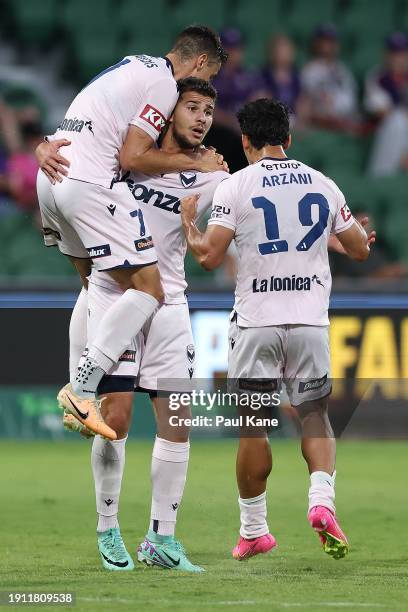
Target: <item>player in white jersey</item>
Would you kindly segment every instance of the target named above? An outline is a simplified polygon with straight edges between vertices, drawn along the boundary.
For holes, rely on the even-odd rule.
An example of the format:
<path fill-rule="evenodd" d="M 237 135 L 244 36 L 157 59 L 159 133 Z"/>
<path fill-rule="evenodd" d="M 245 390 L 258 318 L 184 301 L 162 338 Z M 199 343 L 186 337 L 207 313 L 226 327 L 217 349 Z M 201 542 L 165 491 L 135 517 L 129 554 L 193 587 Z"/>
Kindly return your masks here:
<path fill-rule="evenodd" d="M 291 404 L 297 408 L 302 427 L 302 453 L 308 465 L 311 481 L 309 492 L 309 522 L 319 534 L 325 551 L 337 559 L 348 553 L 348 543 L 336 520 L 334 503 L 335 441 L 327 413 L 328 399 L 331 389 L 329 374 L 328 310 L 331 281 L 327 247 L 330 233 L 334 233 L 348 256 L 361 261 L 367 259 L 375 234 L 367 235 L 363 227 L 353 218 L 342 193 L 332 180 L 300 161 L 287 158 L 284 151 L 290 144 L 288 111 L 281 103 L 261 98 L 245 106 L 238 114 L 244 150 L 250 165 L 224 181 L 215 192 L 211 218 L 205 233 L 201 234 L 194 223 L 197 195 L 182 201 L 182 220 L 188 243 L 198 261 L 208 270 L 220 266 L 230 242 L 234 239 L 238 254 L 238 274 L 234 307 L 229 334 L 230 346 L 228 375 L 237 391 L 248 394 L 253 390 L 274 389 L 283 379 Z M 236 461 L 241 519 L 240 539 L 233 551 L 234 558 L 241 560 L 272 549 L 276 544 L 266 522 L 266 483 L 273 464 L 266 429 L 250 431 L 250 427 L 243 427 Z"/>
<path fill-rule="evenodd" d="M 214 193 L 218 185 L 229 176 L 225 171 L 211 173 L 193 172 L 170 173 L 159 176 L 126 173 L 122 179 L 132 195 L 134 209 L 138 212 L 139 221 L 153 228 L 153 234 L 164 293 L 164 302 L 127 349 L 119 361 L 101 380 L 97 393 L 106 397 L 101 408 L 106 422 L 118 433 L 119 440 L 112 442 L 96 437 L 93 444 L 92 457 L 98 511 L 98 543 L 103 565 L 107 568 L 130 569 L 133 563 L 123 543 L 115 549 L 108 550 L 105 541 L 112 542 L 112 535 L 119 537 L 118 515 L 120 488 L 124 466 L 126 437 L 130 426 L 135 386 L 150 393 L 157 422 L 157 435 L 153 449 L 152 468 L 152 500 L 150 526 L 145 540 L 138 548 L 138 559 L 145 563 L 173 569 L 196 572 L 202 569 L 191 563 L 174 537 L 178 509 L 182 500 L 189 458 L 189 430 L 184 427 L 171 427 L 169 423 L 170 412 L 167 398 L 156 391 L 180 390 L 180 385 L 189 387 L 194 370 L 195 350 L 185 292 L 187 285 L 185 277 L 184 260 L 187 246 L 181 225 L 180 200 L 194 190 L 199 190 L 201 196 L 197 214 L 199 220 L 211 205 Z M 216 94 L 214 88 L 203 80 L 188 78 L 179 82 L 180 97 L 169 125 L 162 139 L 161 150 L 166 153 L 197 150 L 211 126 Z M 106 273 L 93 270 L 89 279 L 88 302 L 88 338 L 91 342 L 104 311 L 121 296 L 121 288 Z M 177 414 L 181 418 L 190 417 L 190 408 L 186 407 Z M 66 425 L 75 427 L 75 421 L 70 416 L 65 419 Z"/>
<path fill-rule="evenodd" d="M 134 214 L 134 201 L 125 184 L 115 181 L 121 169 L 150 173 L 186 170 L 212 171 L 220 166 L 213 150 L 192 157 L 184 153 L 166 154 L 156 148 L 155 143 L 178 99 L 176 79 L 196 75 L 207 80 L 217 73 L 226 56 L 215 33 L 205 26 L 192 26 L 183 31 L 166 57 L 130 56 L 99 74 L 76 96 L 56 133 L 49 139 L 70 138 L 71 143 L 66 155 L 70 164 L 66 180 L 50 184 L 40 171 L 38 178 L 38 192 L 46 246 L 57 244 L 61 251 L 72 259 L 82 278 L 87 278 L 91 261 L 97 271 L 106 271 L 120 286 L 124 293 L 104 315 L 88 354 L 76 376 L 59 392 L 58 399 L 62 407 L 91 429 L 112 439 L 116 437 L 115 432 L 104 424 L 99 411 L 100 404 L 95 395 L 99 380 L 117 361 L 130 340 L 135 336 L 163 298 L 156 253 L 149 229 L 145 225 L 145 235 Z M 51 175 L 53 169 L 45 165 L 44 169 Z"/>

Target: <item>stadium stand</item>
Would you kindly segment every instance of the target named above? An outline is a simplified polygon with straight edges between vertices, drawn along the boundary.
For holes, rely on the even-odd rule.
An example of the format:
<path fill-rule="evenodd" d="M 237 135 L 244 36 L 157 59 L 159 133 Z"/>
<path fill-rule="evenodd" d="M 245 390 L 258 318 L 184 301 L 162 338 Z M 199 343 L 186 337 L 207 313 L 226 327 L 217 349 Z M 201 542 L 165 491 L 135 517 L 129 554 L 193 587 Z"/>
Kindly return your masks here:
<path fill-rule="evenodd" d="M 75 91 L 102 69 L 127 54 L 138 52 L 162 54 L 167 50 L 175 33 L 190 22 L 204 22 L 219 30 L 228 25 L 237 27 L 244 33 L 246 65 L 257 68 L 264 63 L 266 42 L 273 33 L 287 33 L 297 46 L 297 66 L 301 66 L 308 57 L 311 37 L 316 27 L 323 22 L 336 23 L 342 45 L 341 58 L 357 79 L 359 86 L 360 118 L 364 129 L 344 131 L 327 131 L 310 125 L 299 131 L 295 129 L 291 156 L 300 158 L 335 179 L 344 191 L 352 206 L 369 212 L 385 236 L 385 243 L 390 256 L 408 262 L 408 244 L 404 236 L 408 218 L 406 199 L 408 179 L 404 173 L 386 179 L 372 178 L 365 174 L 375 126 L 365 114 L 361 103 L 365 76 L 370 70 L 381 62 L 385 37 L 395 29 L 408 28 L 408 3 L 402 0 L 375 2 L 368 0 L 314 0 L 313 6 L 301 0 L 210 0 L 200 4 L 185 0 L 152 0 L 146 5 L 129 0 L 65 0 L 64 4 L 53 0 L 3 0 L 0 4 L 0 29 L 3 41 L 30 65 L 28 56 L 33 49 L 35 57 L 42 57 L 42 68 L 47 54 L 59 51 L 63 59 L 59 67 L 59 74 Z M 22 274 L 41 275 L 71 275 L 71 269 L 61 257 L 53 257 L 42 247 L 38 229 L 30 214 L 13 209 L 13 213 L 7 213 L 10 199 L 5 206 L 0 198 L 1 276 Z M 4 80 L 0 69 L 0 100 L 6 101 L 16 85 L 8 79 Z M 44 118 L 45 106 L 36 92 L 31 92 Z M 201 276 L 201 271 L 189 259 L 188 268 L 196 278 Z M 56 125 L 45 122 L 47 128 L 53 130 Z"/>

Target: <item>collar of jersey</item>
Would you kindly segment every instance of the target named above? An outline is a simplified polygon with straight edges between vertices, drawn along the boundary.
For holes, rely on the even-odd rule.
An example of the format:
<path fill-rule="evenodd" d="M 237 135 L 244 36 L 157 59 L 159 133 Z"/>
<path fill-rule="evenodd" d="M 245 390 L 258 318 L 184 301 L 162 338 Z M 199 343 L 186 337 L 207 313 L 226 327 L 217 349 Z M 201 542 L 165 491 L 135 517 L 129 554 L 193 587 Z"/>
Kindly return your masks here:
<path fill-rule="evenodd" d="M 174 77 L 174 67 L 170 59 L 166 56 L 162 58 L 166 61 L 166 63 L 167 67 L 171 69 L 172 74 Z"/>
<path fill-rule="evenodd" d="M 290 160 L 291 158 L 286 157 L 284 158 L 264 157 L 257 161 L 260 162 L 266 160 L 272 160 L 282 162 Z"/>

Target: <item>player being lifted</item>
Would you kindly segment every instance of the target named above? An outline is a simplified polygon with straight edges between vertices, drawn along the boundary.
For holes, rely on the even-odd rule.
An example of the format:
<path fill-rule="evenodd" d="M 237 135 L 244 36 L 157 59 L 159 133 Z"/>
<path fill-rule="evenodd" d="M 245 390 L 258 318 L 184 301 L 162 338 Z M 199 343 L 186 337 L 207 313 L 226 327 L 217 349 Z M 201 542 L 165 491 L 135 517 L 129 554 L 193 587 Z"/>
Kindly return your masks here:
<path fill-rule="evenodd" d="M 185 486 L 189 457 L 189 428 L 169 426 L 171 412 L 165 394 L 158 397 L 157 391 L 178 390 L 185 380 L 188 387 L 194 371 L 195 351 L 185 290 L 187 286 L 184 268 L 186 245 L 180 219 L 180 199 L 196 188 L 201 194 L 197 215 L 200 219 L 211 205 L 216 187 L 229 175 L 223 171 L 209 173 L 195 172 L 168 173 L 149 177 L 140 173 L 124 174 L 138 223 L 152 228 L 164 292 L 164 303 L 147 322 L 119 361 L 101 380 L 97 392 L 106 396 L 101 409 L 106 423 L 118 433 L 118 439 L 112 442 L 96 435 L 92 450 L 92 464 L 95 484 L 98 520 L 98 547 L 104 568 L 118 571 L 133 569 L 133 562 L 121 537 L 118 520 L 120 491 L 125 462 L 125 446 L 131 420 L 135 385 L 150 393 L 157 422 L 157 436 L 154 444 L 151 470 L 152 498 L 150 525 L 145 541 L 138 548 L 138 560 L 144 563 L 170 569 L 198 572 L 203 570 L 189 561 L 183 548 L 174 537 L 177 515 Z M 201 144 L 211 126 L 216 96 L 214 88 L 202 79 L 188 78 L 178 82 L 180 96 L 172 117 L 160 140 L 161 153 L 170 155 L 183 154 L 199 155 Z M 89 280 L 88 301 L 88 340 L 91 344 L 105 310 L 121 298 L 123 290 L 107 273 L 93 270 Z M 66 426 L 74 430 L 82 426 L 69 414 L 64 417 Z M 180 408 L 178 415 L 183 418 L 191 416 L 189 408 Z"/>
<path fill-rule="evenodd" d="M 297 408 L 302 427 L 302 451 L 310 473 L 308 521 L 319 535 L 326 553 L 340 559 L 348 553 L 348 542 L 337 521 L 335 511 L 335 440 L 328 417 L 328 397 L 330 393 L 328 315 L 331 280 L 327 248 L 330 232 L 334 233 L 349 257 L 362 262 L 368 257 L 375 233 L 367 235 L 363 227 L 353 218 L 342 193 L 331 179 L 301 162 L 287 158 L 284 151 L 290 144 L 288 112 L 284 105 L 272 100 L 260 99 L 246 105 L 238 114 L 244 151 L 250 165 L 222 182 L 215 192 L 211 218 L 205 233 L 200 233 L 194 221 L 199 195 L 182 200 L 182 222 L 189 247 L 200 264 L 209 271 L 221 264 L 230 242 L 234 238 L 238 253 L 238 270 L 234 309 L 229 333 L 230 345 L 228 376 L 244 389 L 248 379 L 283 380 L 291 403 Z M 240 538 L 233 552 L 234 558 L 241 560 L 270 550 L 277 544 L 267 525 L 266 484 L 272 465 L 271 452 L 266 432 L 260 436 L 241 437 L 237 457 L 237 475 L 241 521 Z"/>
<path fill-rule="evenodd" d="M 176 79 L 194 75 L 207 80 L 217 73 L 226 56 L 215 33 L 205 26 L 192 26 L 185 29 L 177 38 L 171 51 L 163 59 L 142 55 L 130 56 L 99 74 L 76 96 L 59 128 L 50 139 L 69 139 L 66 155 L 70 164 L 67 178 L 61 182 L 57 179 L 58 172 L 65 172 L 61 163 L 42 163 L 43 168 L 53 184 L 39 171 L 37 187 L 46 246 L 58 245 L 61 252 L 70 258 L 80 274 L 84 288 L 73 312 L 70 329 L 71 340 L 70 381 L 58 394 L 59 405 L 93 431 L 113 440 L 117 433 L 105 424 L 100 414 L 100 401 L 96 399 L 96 389 L 102 377 L 114 364 L 163 299 L 163 291 L 157 266 L 157 255 L 147 226 L 143 237 L 134 214 L 134 200 L 125 183 L 115 181 L 120 169 L 151 174 L 185 170 L 213 171 L 222 167 L 222 157 L 207 149 L 194 156 L 184 153 L 165 153 L 156 148 L 155 143 L 178 99 Z M 86 324 L 86 278 L 90 272 L 91 262 L 95 270 L 107 272 L 122 289 L 122 295 L 104 314 L 84 362 L 78 372 L 78 362 L 83 348 L 75 337 L 78 332 L 81 337 Z M 74 356 L 74 349 L 78 346 L 80 350 Z"/>

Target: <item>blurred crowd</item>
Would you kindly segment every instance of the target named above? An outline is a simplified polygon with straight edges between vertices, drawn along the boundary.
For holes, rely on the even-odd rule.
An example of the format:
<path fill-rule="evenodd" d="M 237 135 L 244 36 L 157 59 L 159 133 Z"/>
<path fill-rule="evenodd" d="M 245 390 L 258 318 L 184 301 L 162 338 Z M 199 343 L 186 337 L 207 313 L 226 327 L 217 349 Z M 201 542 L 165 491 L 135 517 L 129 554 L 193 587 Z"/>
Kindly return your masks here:
<path fill-rule="evenodd" d="M 382 63 L 369 71 L 361 89 L 351 69 L 342 59 L 341 39 L 333 24 L 323 24 L 316 29 L 311 38 L 309 58 L 302 68 L 298 67 L 296 46 L 287 34 L 275 34 L 268 42 L 265 63 L 257 70 L 250 70 L 245 67 L 245 41 L 240 31 L 234 28 L 227 28 L 221 34 L 222 41 L 229 54 L 229 60 L 214 82 L 219 95 L 215 123 L 211 137 L 212 142 L 222 150 L 233 171 L 243 166 L 244 161 L 239 152 L 239 129 L 235 116 L 236 110 L 247 101 L 261 96 L 274 97 L 283 101 L 289 106 L 292 116 L 293 130 L 299 132 L 313 127 L 338 132 L 344 132 L 359 136 L 374 134 L 373 146 L 367 169 L 368 173 L 378 176 L 389 175 L 408 170 L 408 37 L 404 32 L 392 32 L 385 41 Z"/>
<path fill-rule="evenodd" d="M 36 178 L 38 166 L 35 156 L 35 149 L 42 140 L 44 135 L 41 116 L 41 102 L 34 93 L 21 86 L 14 87 L 7 83 L 0 83 L 0 217 L 9 212 L 17 210 L 37 214 Z"/>
<path fill-rule="evenodd" d="M 256 69 L 249 69 L 245 60 L 246 44 L 242 32 L 234 27 L 225 28 L 221 33 L 222 44 L 229 53 L 229 60 L 213 82 L 219 94 L 213 127 L 206 141 L 222 152 L 233 172 L 245 166 L 246 162 L 242 152 L 236 112 L 243 103 L 259 97 L 274 97 L 286 103 L 291 111 L 292 127 L 295 139 L 308 131 L 319 129 L 327 132 L 347 134 L 371 143 L 365 171 L 367 175 L 375 177 L 390 176 L 408 171 L 408 35 L 403 32 L 393 32 L 384 40 L 382 61 L 368 71 L 363 82 L 359 81 L 343 58 L 341 38 L 333 24 L 322 24 L 311 34 L 307 58 L 300 67 L 298 59 L 299 51 L 304 58 L 304 49 L 298 49 L 288 34 L 275 34 L 268 40 L 264 63 Z M 34 151 L 44 134 L 44 115 L 41 102 L 23 88 L 14 88 L 0 80 L 0 217 L 16 210 L 31 214 L 33 222 L 37 224 L 37 201 L 35 188 L 37 167 Z M 385 256 L 381 259 L 381 245 L 378 245 L 377 267 L 364 271 L 364 275 L 397 277 L 406 275 L 406 266 L 392 266 Z M 349 276 L 354 274 L 338 261 L 339 273 Z"/>

